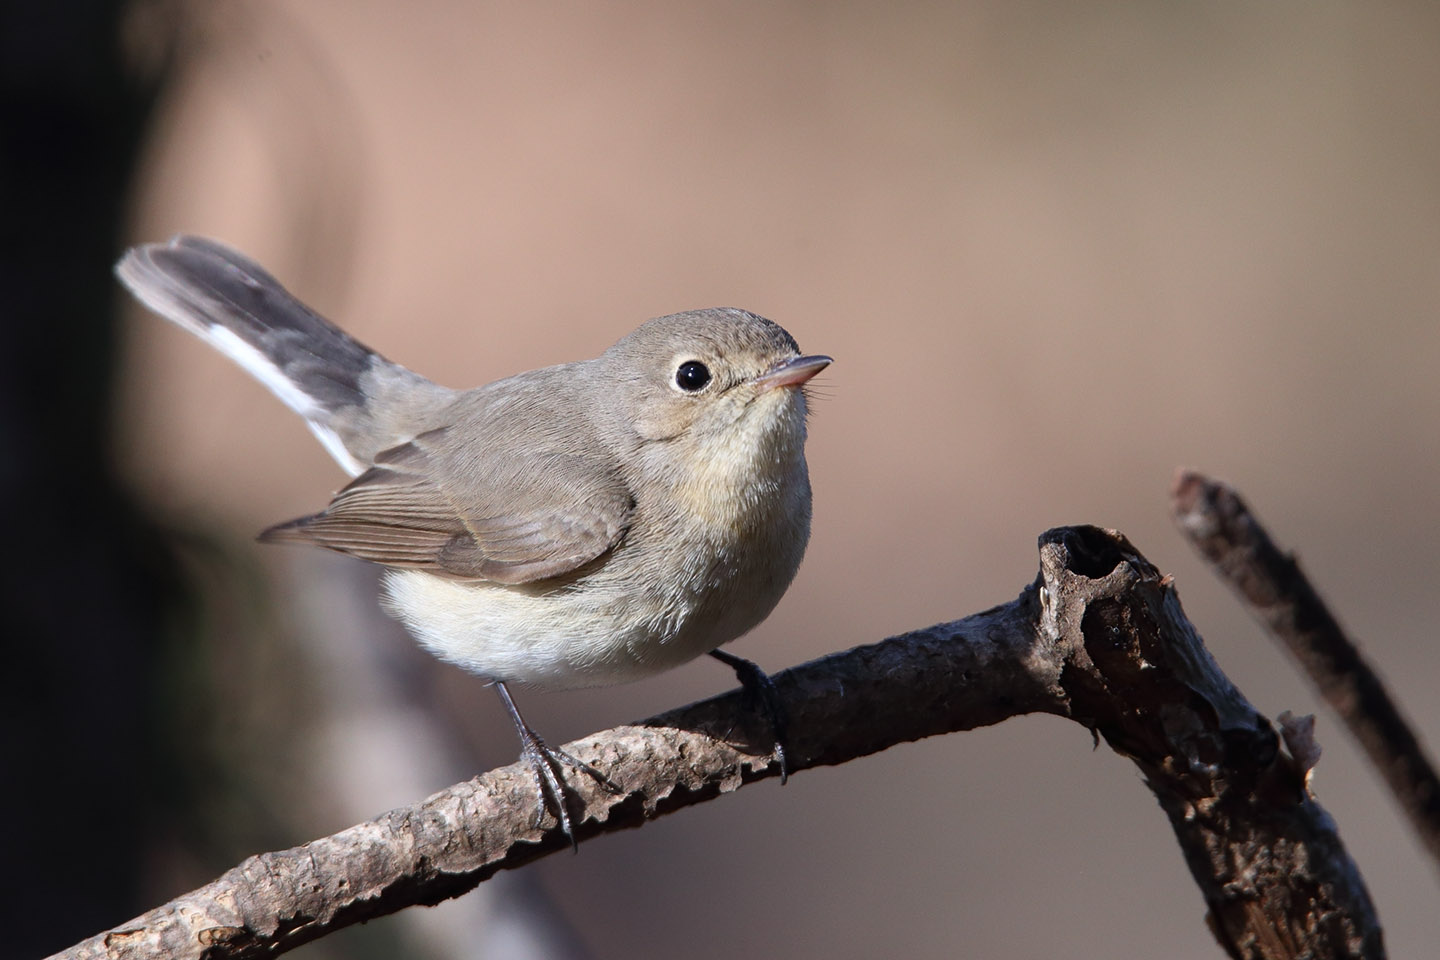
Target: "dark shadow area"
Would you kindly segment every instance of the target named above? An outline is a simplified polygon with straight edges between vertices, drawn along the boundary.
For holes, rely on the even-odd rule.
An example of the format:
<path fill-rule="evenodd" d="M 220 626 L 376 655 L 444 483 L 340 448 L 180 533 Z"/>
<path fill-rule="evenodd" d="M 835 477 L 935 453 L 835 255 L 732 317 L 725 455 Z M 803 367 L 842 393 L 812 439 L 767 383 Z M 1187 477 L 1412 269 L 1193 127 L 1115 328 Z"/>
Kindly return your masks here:
<path fill-rule="evenodd" d="M 108 450 L 118 297 L 110 277 L 139 146 L 159 88 L 159 76 L 141 80 L 123 67 L 118 37 L 125 3 L 73 0 L 54 4 L 13 3 L 0 6 L 0 178 L 4 186 L 4 254 L 0 258 L 5 344 L 0 353 L 0 487 L 9 529 L 0 589 L 9 624 L 0 694 L 9 714 L 0 743 L 6 790 L 0 792 L 8 882 L 0 917 L 5 956 L 33 958 L 134 915 L 145 906 L 138 885 L 158 812 L 150 802 L 160 758 L 154 745 L 156 653 L 177 594 L 174 564 L 156 531 L 117 484 Z"/>

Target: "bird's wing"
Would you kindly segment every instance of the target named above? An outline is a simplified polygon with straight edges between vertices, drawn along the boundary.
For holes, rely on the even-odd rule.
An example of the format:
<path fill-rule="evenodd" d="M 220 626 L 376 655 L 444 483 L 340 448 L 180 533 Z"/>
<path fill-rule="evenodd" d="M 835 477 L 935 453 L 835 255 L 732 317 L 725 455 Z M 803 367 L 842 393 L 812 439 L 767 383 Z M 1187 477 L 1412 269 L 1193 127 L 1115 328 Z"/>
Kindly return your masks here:
<path fill-rule="evenodd" d="M 625 482 L 599 457 L 549 451 L 521 451 L 499 459 L 487 478 L 469 478 L 439 443 L 444 427 L 380 454 L 372 467 L 341 490 L 323 512 L 273 527 L 261 534 L 261 540 L 306 542 L 389 566 L 420 569 L 442 576 L 519 584 L 561 576 L 595 560 L 620 543 L 628 527 L 635 503 Z"/>

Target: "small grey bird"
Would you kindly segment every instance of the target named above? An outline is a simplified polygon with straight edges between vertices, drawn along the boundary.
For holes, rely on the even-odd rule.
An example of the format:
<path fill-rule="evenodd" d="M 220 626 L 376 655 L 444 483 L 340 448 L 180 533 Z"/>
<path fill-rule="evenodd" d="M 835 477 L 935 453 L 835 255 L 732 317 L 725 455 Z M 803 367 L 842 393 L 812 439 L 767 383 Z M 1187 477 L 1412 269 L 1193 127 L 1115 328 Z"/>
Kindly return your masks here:
<path fill-rule="evenodd" d="M 560 689 L 628 682 L 709 653 L 734 670 L 770 717 L 782 778 L 787 773 L 782 714 L 770 680 L 755 664 L 718 649 L 769 615 L 795 575 L 809 537 L 811 493 L 804 453 L 807 405 L 802 386 L 832 360 L 802 353 L 780 325 L 740 309 L 703 309 L 649 320 L 596 358 L 533 370 L 466 391 L 449 390 L 383 358 L 307 308 L 255 262 L 213 240 L 179 235 L 167 243 L 134 247 L 117 263 L 117 275 L 141 302 L 232 358 L 299 414 L 352 479 L 321 512 L 267 529 L 263 541 L 308 543 L 386 566 L 384 604 L 432 654 L 493 682 L 512 718 L 534 775 L 542 812 L 552 798 L 558 823 L 574 844 L 561 764 L 576 766 L 613 788 L 597 769 L 544 744 L 516 710 L 508 682 Z"/>

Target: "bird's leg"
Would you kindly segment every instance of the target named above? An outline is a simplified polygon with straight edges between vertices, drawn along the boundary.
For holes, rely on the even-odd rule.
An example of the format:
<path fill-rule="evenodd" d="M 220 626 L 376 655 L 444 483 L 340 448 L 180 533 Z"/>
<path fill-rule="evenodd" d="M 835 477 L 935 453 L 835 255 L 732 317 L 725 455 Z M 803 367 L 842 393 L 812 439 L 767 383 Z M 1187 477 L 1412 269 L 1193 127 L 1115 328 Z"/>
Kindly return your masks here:
<path fill-rule="evenodd" d="M 787 733 L 787 717 L 774 682 L 758 665 L 753 662 L 721 650 L 711 650 L 709 655 L 733 669 L 745 693 L 758 707 L 771 729 L 774 753 L 779 765 L 782 786 L 787 782 L 790 770 L 786 745 Z"/>
<path fill-rule="evenodd" d="M 553 801 L 557 818 L 562 831 L 578 853 L 578 842 L 573 831 L 567 801 L 570 795 L 563 778 L 561 765 L 565 764 L 578 769 L 591 776 L 609 792 L 618 794 L 624 791 L 596 767 L 565 752 L 548 746 L 528 725 L 519 711 L 504 682 L 495 680 L 494 684 L 515 726 L 521 742 L 523 759 L 529 764 L 535 783 L 539 803 L 536 820 L 537 828 L 542 823 L 547 801 Z"/>

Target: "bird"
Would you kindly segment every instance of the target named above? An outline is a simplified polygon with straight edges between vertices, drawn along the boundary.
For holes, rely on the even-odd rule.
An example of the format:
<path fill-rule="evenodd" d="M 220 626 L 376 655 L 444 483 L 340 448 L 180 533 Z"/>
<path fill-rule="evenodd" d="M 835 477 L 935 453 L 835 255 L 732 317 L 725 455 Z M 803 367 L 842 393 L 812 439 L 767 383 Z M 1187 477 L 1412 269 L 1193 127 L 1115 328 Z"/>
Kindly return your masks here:
<path fill-rule="evenodd" d="M 796 575 L 809 538 L 813 500 L 804 451 L 808 411 L 805 385 L 833 361 L 828 356 L 802 354 L 794 338 L 775 322 L 738 308 L 703 308 L 648 320 L 596 357 L 532 370 L 466 390 L 449 389 L 386 359 L 309 308 L 252 259 L 211 238 L 179 235 L 128 249 L 116 264 L 117 277 L 141 303 L 228 356 L 297 413 L 351 479 L 320 511 L 267 528 L 260 541 L 311 545 L 383 566 L 382 604 L 428 652 L 493 684 L 515 728 L 538 795 L 538 821 L 552 803 L 558 828 L 576 846 L 563 767 L 584 771 L 610 790 L 620 789 L 597 768 L 546 744 L 517 709 L 510 685 L 566 690 L 634 681 L 708 654 L 731 668 L 770 721 L 782 783 L 789 773 L 783 714 L 774 685 L 759 666 L 720 648 L 768 617 Z"/>

